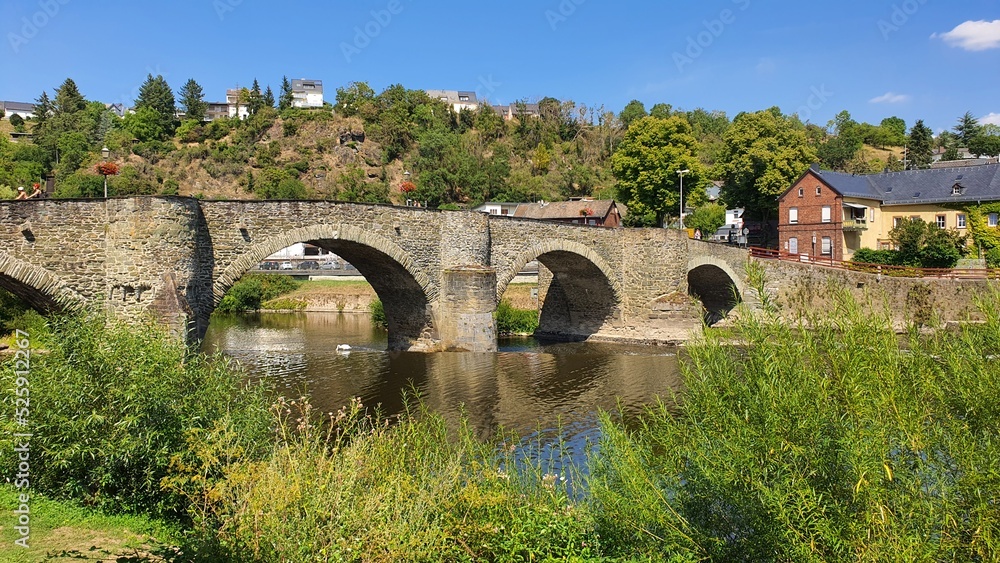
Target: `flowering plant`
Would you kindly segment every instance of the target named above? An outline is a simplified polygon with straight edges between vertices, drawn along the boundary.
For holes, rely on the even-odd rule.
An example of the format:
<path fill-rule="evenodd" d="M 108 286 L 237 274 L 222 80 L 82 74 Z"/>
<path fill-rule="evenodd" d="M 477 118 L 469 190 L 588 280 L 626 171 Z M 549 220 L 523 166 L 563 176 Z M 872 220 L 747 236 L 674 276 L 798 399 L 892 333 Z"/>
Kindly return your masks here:
<path fill-rule="evenodd" d="M 118 165 L 112 162 L 102 162 L 104 163 L 99 163 L 96 167 L 97 172 L 102 175 L 106 176 L 111 175 L 116 175 L 119 173 L 119 169 Z"/>
<path fill-rule="evenodd" d="M 405 193 L 409 193 L 416 190 L 416 185 L 412 182 L 406 181 L 401 184 L 400 190 Z"/>
<path fill-rule="evenodd" d="M 580 210 L 580 215 L 583 216 L 590 216 L 594 214 L 594 210 L 588 207 L 587 207 Z"/>

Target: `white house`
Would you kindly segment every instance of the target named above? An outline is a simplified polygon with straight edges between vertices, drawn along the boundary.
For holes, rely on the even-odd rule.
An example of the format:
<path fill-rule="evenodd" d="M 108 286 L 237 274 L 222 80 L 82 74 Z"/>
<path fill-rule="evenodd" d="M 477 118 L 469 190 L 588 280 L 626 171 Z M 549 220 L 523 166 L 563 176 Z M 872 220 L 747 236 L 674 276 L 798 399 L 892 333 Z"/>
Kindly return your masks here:
<path fill-rule="evenodd" d="M 8 101 L 0 101 L 0 108 L 2 108 L 5 114 L 5 118 L 9 120 L 12 115 L 18 115 L 23 119 L 34 118 L 35 105 L 31 103 Z"/>
<path fill-rule="evenodd" d="M 247 104 L 240 101 L 240 93 L 242 89 L 227 89 L 227 98 L 226 102 L 228 106 L 228 115 L 230 118 L 237 117 L 242 120 L 249 117 L 249 108 Z"/>
<path fill-rule="evenodd" d="M 323 85 L 321 80 L 301 79 L 293 79 L 291 82 L 292 96 L 293 94 L 292 106 L 298 108 L 314 108 L 323 107 L 324 102 Z"/>
<path fill-rule="evenodd" d="M 463 109 L 470 110 L 476 110 L 479 106 L 478 98 L 474 91 L 429 90 L 426 90 L 427 95 L 432 98 L 438 99 L 452 106 L 455 112 L 458 113 Z"/>
<path fill-rule="evenodd" d="M 491 215 L 506 216 L 513 216 L 519 204 L 520 203 L 498 202 L 487 202 L 473 209 L 473 211 L 486 213 Z"/>

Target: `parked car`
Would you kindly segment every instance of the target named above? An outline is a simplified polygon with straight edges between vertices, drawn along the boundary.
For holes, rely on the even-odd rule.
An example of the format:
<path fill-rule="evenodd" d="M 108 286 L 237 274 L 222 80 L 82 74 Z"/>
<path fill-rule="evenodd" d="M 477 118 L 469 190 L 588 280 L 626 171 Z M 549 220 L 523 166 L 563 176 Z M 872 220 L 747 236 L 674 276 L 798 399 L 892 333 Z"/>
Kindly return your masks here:
<path fill-rule="evenodd" d="M 274 262 L 262 262 L 259 266 L 260 271 L 261 270 L 273 270 L 277 269 L 278 264 Z"/>
<path fill-rule="evenodd" d="M 280 270 L 293 270 L 294 268 L 291 262 L 289 261 L 284 261 L 286 262 L 282 262 L 280 266 Z"/>
<path fill-rule="evenodd" d="M 334 270 L 338 267 L 336 263 L 332 262 L 324 262 L 319 265 L 319 269 L 324 270 Z"/>
<path fill-rule="evenodd" d="M 299 263 L 299 269 L 306 270 L 319 269 L 319 263 L 313 260 L 306 260 Z"/>

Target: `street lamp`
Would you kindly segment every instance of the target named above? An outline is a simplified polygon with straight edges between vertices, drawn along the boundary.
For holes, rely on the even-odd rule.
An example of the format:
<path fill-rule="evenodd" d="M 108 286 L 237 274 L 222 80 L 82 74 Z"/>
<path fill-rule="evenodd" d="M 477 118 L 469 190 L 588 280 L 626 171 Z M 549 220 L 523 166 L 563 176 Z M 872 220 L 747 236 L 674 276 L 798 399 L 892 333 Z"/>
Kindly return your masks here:
<path fill-rule="evenodd" d="M 110 156 L 110 151 L 105 145 L 101 150 L 102 157 L 106 162 Z M 107 183 L 107 175 L 108 174 L 104 173 L 104 197 L 106 200 L 108 196 Z"/>
<path fill-rule="evenodd" d="M 683 215 L 683 181 L 684 175 L 692 172 L 688 169 L 685 169 L 677 171 L 680 177 L 680 227 L 683 231 L 684 228 Z"/>

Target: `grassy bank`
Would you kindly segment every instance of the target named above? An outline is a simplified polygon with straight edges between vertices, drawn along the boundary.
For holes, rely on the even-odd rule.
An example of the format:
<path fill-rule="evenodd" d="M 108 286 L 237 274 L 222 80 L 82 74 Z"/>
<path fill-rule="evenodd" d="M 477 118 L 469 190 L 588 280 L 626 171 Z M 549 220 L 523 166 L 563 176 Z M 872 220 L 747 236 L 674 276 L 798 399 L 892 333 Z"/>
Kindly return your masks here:
<path fill-rule="evenodd" d="M 144 562 L 183 560 L 183 550 L 179 547 L 183 542 L 182 531 L 177 525 L 139 515 L 107 515 L 68 501 L 55 501 L 37 493 L 31 495 L 29 503 L 30 515 L 30 535 L 25 547 L 13 543 L 22 536 L 12 529 L 15 523 L 13 511 L 19 507 L 18 497 L 22 492 L 9 485 L 0 485 L 0 505 L 3 509 L 4 521 L 0 521 L 2 536 L 0 540 L 0 560 L 9 563 L 31 563 L 42 561 L 96 560 Z"/>
<path fill-rule="evenodd" d="M 312 412 L 307 402 L 277 399 L 268 410 L 257 393 L 240 388 L 241 375 L 223 362 L 208 363 L 171 346 L 152 329 L 116 329 L 86 320 L 61 321 L 38 341 L 51 351 L 31 366 L 33 488 L 50 496 L 82 501 L 93 509 L 161 516 L 185 528 L 184 549 L 205 561 L 529 561 L 533 560 L 672 561 L 994 561 L 1000 559 L 1000 375 L 993 359 L 1000 354 L 1000 291 L 980 303 L 986 323 L 928 336 L 914 331 L 902 347 L 885 311 L 838 294 L 836 310 L 808 320 L 809 330 L 782 323 L 770 315 L 743 315 L 723 341 L 713 333 L 687 347 L 682 366 L 686 394 L 674 410 L 655 406 L 627 429 L 612 415 L 603 416 L 601 446 L 592 452 L 586 475 L 575 475 L 570 495 L 558 451 L 520 443 L 507 435 L 482 443 L 464 425 L 453 426 L 418 406 L 392 424 L 371 416 L 357 402 L 330 416 Z M 3 474 L 15 472 L 12 443 L 0 444 Z M 12 430 L 13 396 L 8 392 L 1 416 L 7 438 Z"/>

